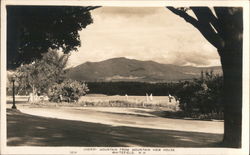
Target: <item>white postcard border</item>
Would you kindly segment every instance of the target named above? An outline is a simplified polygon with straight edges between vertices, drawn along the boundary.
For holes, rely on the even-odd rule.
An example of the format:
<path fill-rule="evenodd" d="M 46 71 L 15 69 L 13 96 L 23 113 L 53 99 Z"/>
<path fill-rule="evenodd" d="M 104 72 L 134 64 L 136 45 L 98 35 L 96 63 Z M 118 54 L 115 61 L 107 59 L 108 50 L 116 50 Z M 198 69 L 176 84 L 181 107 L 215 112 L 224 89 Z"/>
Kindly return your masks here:
<path fill-rule="evenodd" d="M 122 0 L 118 1 L 114 0 L 98 1 L 100 0 L 90 0 L 86 1 L 82 0 L 2 0 L 1 3 L 1 104 L 1 150 L 0 148 L 2 154 L 87 154 L 110 154 L 110 151 L 101 151 L 99 150 L 105 147 L 7 147 L 6 144 L 6 105 L 4 104 L 6 101 L 6 31 L 6 12 L 5 5 L 44 5 L 85 6 L 89 6 L 93 5 L 98 6 L 106 6 L 147 7 L 174 6 L 232 6 L 237 6 L 244 7 L 244 15 L 243 54 L 243 112 L 242 141 L 242 149 L 222 148 L 167 148 L 175 151 L 149 151 L 145 154 L 248 154 L 249 148 L 249 1 L 246 0 L 242 1 L 229 1 L 225 0 L 221 1 L 166 1 L 138 0 L 134 1 Z M 86 151 L 86 148 L 96 148 L 96 151 Z M 115 147 L 118 149 L 122 149 L 124 147 Z M 135 147 L 129 147 L 131 150 Z"/>

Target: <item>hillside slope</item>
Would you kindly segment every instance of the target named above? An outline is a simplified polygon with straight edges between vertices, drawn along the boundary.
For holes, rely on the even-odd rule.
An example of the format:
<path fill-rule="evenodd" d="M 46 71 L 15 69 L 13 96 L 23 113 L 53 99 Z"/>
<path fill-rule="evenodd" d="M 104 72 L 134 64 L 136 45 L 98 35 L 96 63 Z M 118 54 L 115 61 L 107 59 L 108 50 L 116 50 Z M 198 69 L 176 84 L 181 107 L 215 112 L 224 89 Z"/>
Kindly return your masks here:
<path fill-rule="evenodd" d="M 99 62 L 87 62 L 73 68 L 69 68 L 67 71 L 67 77 L 72 79 L 86 81 L 129 81 L 152 82 L 164 82 L 181 80 L 194 78 L 200 76 L 200 71 L 208 71 L 212 70 L 216 73 L 222 74 L 221 66 L 211 67 L 199 67 L 183 66 L 179 66 L 168 64 L 163 64 L 152 61 L 141 61 L 133 59 L 129 59 L 122 57 L 118 58 L 114 58 Z"/>

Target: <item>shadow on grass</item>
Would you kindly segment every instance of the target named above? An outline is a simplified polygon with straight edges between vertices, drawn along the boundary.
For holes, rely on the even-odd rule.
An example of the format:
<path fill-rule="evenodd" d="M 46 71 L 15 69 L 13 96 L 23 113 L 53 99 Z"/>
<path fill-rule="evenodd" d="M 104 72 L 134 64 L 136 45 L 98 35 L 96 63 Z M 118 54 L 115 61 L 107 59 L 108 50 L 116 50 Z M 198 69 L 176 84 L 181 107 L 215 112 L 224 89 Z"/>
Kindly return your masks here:
<path fill-rule="evenodd" d="M 74 121 L 42 117 L 34 116 L 22 113 L 16 110 L 7 109 L 7 145 L 10 146 L 77 146 L 118 147 L 134 146 L 151 147 L 218 147 L 219 142 L 222 140 L 222 134 L 216 134 L 192 132 L 165 130 L 118 126 L 114 126 L 78 121 Z"/>

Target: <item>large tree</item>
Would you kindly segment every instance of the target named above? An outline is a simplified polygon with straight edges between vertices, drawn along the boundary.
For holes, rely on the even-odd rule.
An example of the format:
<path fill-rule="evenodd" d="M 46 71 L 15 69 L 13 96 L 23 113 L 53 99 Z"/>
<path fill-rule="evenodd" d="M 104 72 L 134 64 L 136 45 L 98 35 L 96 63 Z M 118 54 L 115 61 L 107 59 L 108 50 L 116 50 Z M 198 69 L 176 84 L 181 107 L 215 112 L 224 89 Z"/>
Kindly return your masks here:
<path fill-rule="evenodd" d="M 81 45 L 80 38 L 78 31 L 82 30 L 84 28 L 88 25 L 92 23 L 91 15 L 89 11 L 95 8 L 91 6 L 87 7 L 56 6 L 55 6 L 7 6 L 7 65 L 8 69 L 13 69 L 23 64 L 27 64 L 33 61 L 38 58 L 41 58 L 43 53 L 47 52 L 49 48 L 54 49 L 62 49 L 64 53 L 69 53 L 70 51 L 75 50 Z"/>
<path fill-rule="evenodd" d="M 223 72 L 223 99 L 222 101 L 224 105 L 224 134 L 223 145 L 230 147 L 241 147 L 242 116 L 242 62 L 243 22 L 243 8 L 239 7 L 216 7 L 212 8 L 204 7 L 177 8 L 172 7 L 166 7 L 175 14 L 183 18 L 187 22 L 193 25 L 206 39 L 210 43 L 215 47 L 216 47 L 221 59 L 221 61 Z M 192 11 L 196 17 L 196 18 L 193 17 L 187 12 Z"/>

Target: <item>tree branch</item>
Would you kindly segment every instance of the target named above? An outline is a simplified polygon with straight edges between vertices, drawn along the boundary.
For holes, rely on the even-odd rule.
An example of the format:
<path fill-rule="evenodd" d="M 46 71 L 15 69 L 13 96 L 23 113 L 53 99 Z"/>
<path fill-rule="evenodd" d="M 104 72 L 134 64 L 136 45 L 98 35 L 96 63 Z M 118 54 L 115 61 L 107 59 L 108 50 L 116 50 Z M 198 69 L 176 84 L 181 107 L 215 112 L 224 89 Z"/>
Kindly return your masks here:
<path fill-rule="evenodd" d="M 101 7 L 103 6 L 87 6 L 86 9 L 86 11 L 88 11 L 96 9 Z"/>
<path fill-rule="evenodd" d="M 197 28 L 198 28 L 198 24 L 199 24 L 197 20 L 191 16 L 190 16 L 184 11 L 176 9 L 173 7 L 165 7 L 167 8 L 172 12 L 177 15 L 181 17 L 187 22 L 191 24 Z"/>
<path fill-rule="evenodd" d="M 209 8 L 205 7 L 191 7 L 192 10 L 196 16 L 199 22 L 200 26 L 203 30 L 203 32 L 201 32 L 206 39 L 213 45 L 218 49 L 220 49 L 224 47 L 224 41 L 221 36 L 220 34 L 221 30 L 221 26 L 220 26 L 218 21 L 216 17 L 214 16 Z"/>
<path fill-rule="evenodd" d="M 211 9 L 210 9 L 207 7 L 198 7 L 200 8 L 195 7 L 191 7 L 192 10 L 195 14 L 199 21 L 203 21 L 204 23 L 206 22 L 208 24 L 212 24 L 213 26 L 217 32 L 218 33 L 220 33 L 221 29 L 221 27 L 218 20 L 212 12 Z"/>
<path fill-rule="evenodd" d="M 198 20 L 189 15 L 184 11 L 177 9 L 176 9 L 172 7 L 166 7 L 175 14 L 181 17 L 187 22 L 191 24 L 200 31 L 200 32 L 206 39 L 209 42 L 215 47 L 218 49 L 220 49 L 224 46 L 224 42 L 221 37 L 217 34 L 213 28 L 211 27 L 210 22 L 211 18 L 209 21 L 209 23 L 207 19 L 203 19 L 207 17 L 203 17 L 202 15 L 202 12 L 199 10 L 195 8 L 192 8 L 192 10 L 195 14 L 196 15 Z M 210 14 L 209 11 L 206 16 L 207 16 Z M 212 18 L 214 17 L 209 17 Z M 205 11 L 207 11 L 206 9 Z M 213 20 L 215 20 L 214 18 Z M 211 13 L 212 14 L 212 11 Z"/>

